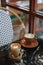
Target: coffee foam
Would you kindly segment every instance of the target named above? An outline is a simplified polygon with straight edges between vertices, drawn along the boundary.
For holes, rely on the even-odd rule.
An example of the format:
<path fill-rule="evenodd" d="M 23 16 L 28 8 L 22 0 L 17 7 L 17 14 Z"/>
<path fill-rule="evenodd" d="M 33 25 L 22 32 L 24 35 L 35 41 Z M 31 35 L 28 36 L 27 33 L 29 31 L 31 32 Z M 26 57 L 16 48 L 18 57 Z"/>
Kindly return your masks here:
<path fill-rule="evenodd" d="M 34 35 L 32 34 L 25 34 L 25 36 L 23 37 L 30 38 L 34 38 Z"/>
<path fill-rule="evenodd" d="M 18 48 L 18 46 L 14 46 L 14 48 Z"/>

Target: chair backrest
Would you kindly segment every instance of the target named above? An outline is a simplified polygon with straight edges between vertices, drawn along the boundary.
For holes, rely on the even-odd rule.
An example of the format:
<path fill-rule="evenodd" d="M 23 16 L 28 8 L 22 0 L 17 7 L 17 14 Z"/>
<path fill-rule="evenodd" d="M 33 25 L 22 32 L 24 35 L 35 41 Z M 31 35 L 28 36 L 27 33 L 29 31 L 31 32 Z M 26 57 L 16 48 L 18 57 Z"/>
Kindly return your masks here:
<path fill-rule="evenodd" d="M 14 12 L 11 10 L 9 10 L 3 7 L 0 7 L 0 47 L 6 45 L 10 43 L 12 43 L 13 35 L 13 30 L 11 20 L 10 15 L 6 12 L 8 11 L 14 15 L 18 18 L 20 25 L 22 22 L 23 27 L 24 28 L 24 25 L 22 21 L 18 15 Z M 25 30 L 23 28 L 23 31 Z M 17 26 L 18 26 L 18 25 L 17 24 Z M 21 35 L 21 34 L 20 33 L 20 35 Z"/>
<path fill-rule="evenodd" d="M 10 17 L 7 13 L 6 11 L 2 10 L 0 10 L 0 46 L 2 46 L 7 45 L 7 44 L 12 42 L 13 36 L 13 30 L 11 21 Z"/>
<path fill-rule="evenodd" d="M 21 25 L 21 22 L 23 25 L 22 21 L 16 13 L 11 10 L 5 9 L 7 8 L 0 7 L 0 47 L 8 44 L 12 42 L 13 36 L 13 30 L 11 20 L 10 15 L 5 11 L 8 11 L 17 17 Z"/>

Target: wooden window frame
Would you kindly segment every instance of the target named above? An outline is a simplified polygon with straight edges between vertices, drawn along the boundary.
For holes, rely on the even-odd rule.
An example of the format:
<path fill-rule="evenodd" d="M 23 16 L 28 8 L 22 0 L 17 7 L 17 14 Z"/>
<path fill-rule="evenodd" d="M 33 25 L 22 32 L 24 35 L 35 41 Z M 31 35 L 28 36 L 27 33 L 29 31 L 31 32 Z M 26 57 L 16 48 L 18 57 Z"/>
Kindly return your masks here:
<path fill-rule="evenodd" d="M 29 0 L 30 4 L 30 8 L 29 12 L 30 14 L 29 15 L 29 19 L 30 23 L 29 24 L 31 25 L 29 31 L 31 33 L 35 33 L 36 31 L 36 17 L 43 19 L 43 15 L 38 11 L 36 13 L 37 7 L 37 0 Z M 41 29 L 38 30 L 42 30 L 43 28 Z"/>
<path fill-rule="evenodd" d="M 29 0 L 30 5 L 29 8 L 30 6 L 29 10 L 28 14 L 29 12 L 29 33 L 35 33 L 36 31 L 36 17 L 43 19 L 43 15 L 38 11 L 36 13 L 37 7 L 37 0 Z M 6 0 L 1 0 L 2 7 L 3 5 L 5 8 L 6 3 Z"/>

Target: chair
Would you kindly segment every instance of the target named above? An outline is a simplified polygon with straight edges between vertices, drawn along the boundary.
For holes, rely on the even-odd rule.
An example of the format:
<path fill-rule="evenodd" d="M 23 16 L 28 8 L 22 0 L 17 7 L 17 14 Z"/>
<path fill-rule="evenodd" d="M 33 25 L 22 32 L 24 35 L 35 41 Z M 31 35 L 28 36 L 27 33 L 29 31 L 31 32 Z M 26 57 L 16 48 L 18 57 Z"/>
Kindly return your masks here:
<path fill-rule="evenodd" d="M 20 31 L 19 38 L 22 38 L 22 34 L 23 35 L 23 37 L 25 33 L 25 27 L 22 21 L 18 15 L 14 12 L 11 10 L 9 10 L 3 7 L 0 7 L 0 64 L 2 65 L 4 61 L 3 58 L 5 58 L 5 57 L 9 52 L 9 48 L 10 46 L 9 45 L 14 41 L 13 38 L 14 34 L 13 36 L 14 33 L 12 33 L 16 31 L 14 30 L 13 32 L 13 26 L 12 25 L 10 15 L 6 12 L 8 11 L 14 15 L 18 18 L 19 25 L 14 25 L 14 28 L 19 28 L 17 27 L 21 28 L 18 26 L 22 26 L 22 29 Z M 24 33 L 24 34 L 23 34 L 21 33 Z M 15 36 L 16 36 L 16 35 L 15 34 Z"/>
<path fill-rule="evenodd" d="M 14 36 L 15 29 L 19 27 L 20 31 L 19 29 L 20 33 L 19 34 L 19 39 L 23 37 L 25 33 L 25 27 L 22 21 L 18 15 L 14 12 L 11 10 L 7 9 L 3 7 L 0 7 L 0 65 L 5 65 L 6 60 L 5 62 L 5 60 L 7 56 L 7 55 L 9 52 L 10 46 L 9 46 L 15 39 L 13 41 L 13 36 L 16 37 L 16 35 Z M 7 12 L 8 11 L 17 17 L 19 24 L 20 25 L 14 25 L 14 31 L 13 28 L 10 16 Z M 20 28 L 21 25 L 22 28 Z"/>
<path fill-rule="evenodd" d="M 19 38 L 22 38 L 22 32 L 24 32 L 23 36 L 25 33 L 25 27 L 22 21 L 18 15 L 14 12 L 11 10 L 7 9 L 3 7 L 0 7 L 0 48 L 4 46 L 4 47 L 8 44 L 12 43 L 13 41 L 12 40 L 14 35 L 13 34 L 13 27 L 12 25 L 10 15 L 6 12 L 8 11 L 17 17 L 20 24 L 18 25 L 13 26 L 15 27 L 17 27 L 21 25 L 22 26 L 22 30 L 21 28 Z M 4 49 L 4 48 L 3 47 L 3 49 Z"/>

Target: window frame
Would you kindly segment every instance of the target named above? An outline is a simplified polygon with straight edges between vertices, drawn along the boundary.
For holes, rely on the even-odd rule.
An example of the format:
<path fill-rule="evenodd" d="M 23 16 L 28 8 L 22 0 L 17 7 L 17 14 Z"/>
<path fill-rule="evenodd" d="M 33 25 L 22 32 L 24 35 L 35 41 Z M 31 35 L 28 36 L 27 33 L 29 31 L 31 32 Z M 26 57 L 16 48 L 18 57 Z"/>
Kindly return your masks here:
<path fill-rule="evenodd" d="M 36 17 L 39 18 L 43 19 L 43 16 L 40 11 L 36 11 L 37 9 L 37 0 L 29 0 L 30 5 L 29 6 L 29 10 L 28 15 L 29 13 L 29 22 L 28 20 L 29 24 L 29 33 L 35 33 L 36 31 Z M 2 6 L 6 7 L 6 0 L 1 0 L 1 2 Z"/>
<path fill-rule="evenodd" d="M 30 4 L 29 17 L 29 19 L 30 23 L 28 24 L 32 25 L 28 27 L 30 27 L 29 32 L 31 33 L 35 33 L 36 31 L 36 17 L 42 19 L 43 19 L 43 16 L 41 12 L 40 11 L 36 11 L 37 9 L 37 0 L 32 1 L 34 0 L 29 0 Z M 43 29 L 43 28 L 42 27 L 42 29 Z"/>

